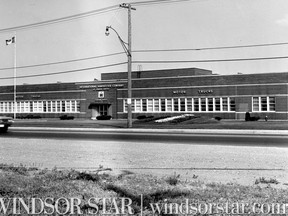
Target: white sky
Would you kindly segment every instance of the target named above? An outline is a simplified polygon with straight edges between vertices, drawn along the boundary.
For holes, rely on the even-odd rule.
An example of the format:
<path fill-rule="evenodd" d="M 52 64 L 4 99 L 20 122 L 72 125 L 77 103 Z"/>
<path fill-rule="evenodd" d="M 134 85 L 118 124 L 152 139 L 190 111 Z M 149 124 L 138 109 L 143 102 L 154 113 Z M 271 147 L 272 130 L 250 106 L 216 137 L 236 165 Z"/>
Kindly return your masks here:
<path fill-rule="evenodd" d="M 135 6 L 137 10 L 132 12 L 132 50 L 196 48 L 249 45 L 288 42 L 288 0 L 192 0 L 175 3 Z M 17 66 L 36 65 L 99 56 L 123 51 L 117 36 L 112 31 L 109 37 L 105 36 L 105 26 L 110 25 L 116 29 L 123 39 L 127 43 L 127 9 L 121 9 L 72 21 L 17 31 Z M 73 15 L 123 3 L 130 3 L 116 0 L 40 0 L 0 0 L 0 69 L 14 67 L 14 46 L 5 46 L 5 40 L 15 35 L 14 31 L 1 31 L 3 29 L 41 22 Z M 288 45 L 231 49 L 173 52 L 133 53 L 133 61 L 150 60 L 188 60 L 235 59 L 266 57 L 288 56 Z M 168 64 L 133 64 L 133 70 L 138 70 L 139 66 L 143 70 L 190 67 L 197 67 L 211 70 L 215 73 L 222 74 L 281 72 L 288 71 L 288 59 L 256 61 L 223 62 Z M 127 61 L 126 54 L 116 56 L 45 66 L 21 69 L 17 69 L 17 76 L 51 73 L 95 67 Z M 28 83 L 42 83 L 91 81 L 95 78 L 99 79 L 101 73 L 123 71 L 127 70 L 126 64 L 113 67 L 58 75 L 17 79 L 17 84 Z M 13 79 L 2 79 L 13 76 L 13 69 L 9 70 L 0 70 L 0 85 L 13 85 Z"/>

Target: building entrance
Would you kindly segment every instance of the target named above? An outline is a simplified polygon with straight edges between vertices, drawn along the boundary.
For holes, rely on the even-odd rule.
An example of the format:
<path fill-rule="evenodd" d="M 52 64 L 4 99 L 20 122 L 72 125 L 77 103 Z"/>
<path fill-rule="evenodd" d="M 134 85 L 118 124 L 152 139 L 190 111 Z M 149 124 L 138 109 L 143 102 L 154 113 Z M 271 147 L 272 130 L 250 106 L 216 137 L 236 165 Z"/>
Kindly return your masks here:
<path fill-rule="evenodd" d="M 107 115 L 111 115 L 111 104 L 90 104 L 89 108 L 92 110 L 92 117 L 90 118 L 95 119 L 96 119 L 97 116 Z"/>

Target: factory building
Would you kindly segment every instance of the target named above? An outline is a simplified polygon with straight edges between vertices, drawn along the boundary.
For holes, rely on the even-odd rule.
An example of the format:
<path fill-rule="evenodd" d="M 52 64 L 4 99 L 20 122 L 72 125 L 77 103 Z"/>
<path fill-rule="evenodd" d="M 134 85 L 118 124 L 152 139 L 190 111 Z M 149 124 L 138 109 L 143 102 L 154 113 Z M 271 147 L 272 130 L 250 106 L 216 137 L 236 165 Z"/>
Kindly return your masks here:
<path fill-rule="evenodd" d="M 186 68 L 184 69 L 176 69 L 145 71 L 132 72 L 132 108 L 133 118 L 142 115 L 152 116 L 177 115 L 184 113 L 191 113 L 197 115 L 213 117 L 218 116 L 225 119 L 244 119 L 247 111 L 253 116 L 258 116 L 262 118 L 268 115 L 269 119 L 288 120 L 288 72 L 280 73 L 246 74 L 220 75 L 213 74 L 212 71 L 195 68 Z M 127 118 L 127 73 L 123 72 L 117 72 L 115 73 L 103 73 L 101 76 L 101 81 L 97 80 L 87 82 L 65 83 L 42 84 L 32 85 L 18 85 L 16 89 L 16 110 L 17 116 L 30 115 L 39 115 L 43 118 L 57 118 L 62 115 L 72 115 L 76 118 L 96 119 L 98 115 L 110 115 L 115 119 Z M 0 86 L 0 115 L 13 116 L 14 108 L 14 86 Z"/>

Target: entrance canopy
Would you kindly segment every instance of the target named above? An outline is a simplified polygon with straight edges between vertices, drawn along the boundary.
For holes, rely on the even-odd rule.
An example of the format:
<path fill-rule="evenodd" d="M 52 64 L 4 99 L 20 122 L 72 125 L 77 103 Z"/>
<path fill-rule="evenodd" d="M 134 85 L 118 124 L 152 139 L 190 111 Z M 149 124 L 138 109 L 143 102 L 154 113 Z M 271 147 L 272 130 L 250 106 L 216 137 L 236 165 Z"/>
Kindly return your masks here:
<path fill-rule="evenodd" d="M 106 105 L 110 106 L 111 104 L 106 101 L 100 101 L 98 102 L 99 101 L 90 103 L 90 106 L 89 104 L 88 109 L 92 109 L 100 105 Z"/>

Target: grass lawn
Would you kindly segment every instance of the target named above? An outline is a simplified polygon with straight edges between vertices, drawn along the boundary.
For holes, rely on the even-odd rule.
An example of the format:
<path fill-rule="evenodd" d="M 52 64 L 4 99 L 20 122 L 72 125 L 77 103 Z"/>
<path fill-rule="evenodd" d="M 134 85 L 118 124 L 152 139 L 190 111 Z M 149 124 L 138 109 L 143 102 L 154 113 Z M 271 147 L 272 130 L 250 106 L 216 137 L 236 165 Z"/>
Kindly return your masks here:
<path fill-rule="evenodd" d="M 160 123 L 150 122 L 134 121 L 133 127 L 138 128 L 161 128 L 166 129 L 164 128 L 187 129 L 238 129 L 251 130 L 255 129 L 260 130 L 288 130 L 288 122 L 286 121 L 256 121 L 252 122 L 240 121 L 232 121 L 223 120 L 219 121 L 211 121 L 200 123 L 184 123 L 186 122 L 178 123 Z"/>
<path fill-rule="evenodd" d="M 94 197 L 100 198 L 119 197 L 129 198 L 133 201 L 132 206 L 135 215 L 140 215 L 141 201 L 139 196 L 143 195 L 143 205 L 144 215 L 150 215 L 154 212 L 151 206 L 173 203 L 179 205 L 189 199 L 189 202 L 196 203 L 219 203 L 224 205 L 226 203 L 250 203 L 247 207 L 246 212 L 253 210 L 252 204 L 257 203 L 261 204 L 284 203 L 288 203 L 288 189 L 274 188 L 273 185 L 277 184 L 277 180 L 265 180 L 265 178 L 261 178 L 251 186 L 244 186 L 236 184 L 227 184 L 199 182 L 196 177 L 185 181 L 180 180 L 179 176 L 173 175 L 159 178 L 151 175 L 134 174 L 128 171 L 124 171 L 120 174 L 116 175 L 110 174 L 110 171 L 97 171 L 92 173 L 88 173 L 72 170 L 46 170 L 30 169 L 23 167 L 17 167 L 2 165 L 0 171 L 0 197 L 7 198 L 19 197 L 27 199 L 31 199 L 31 197 L 44 199 L 50 197 L 57 199 L 61 197 L 68 198 L 77 198 L 81 200 L 80 208 L 84 215 L 89 210 L 93 210 L 88 202 L 89 198 Z M 269 212 L 268 207 L 264 205 L 262 211 Z M 99 206 L 99 214 L 103 211 L 104 206 Z M 163 208 L 160 214 L 165 215 L 165 211 Z M 6 214 L 12 213 L 10 208 Z M 65 208 L 65 206 L 60 206 L 60 208 Z M 230 211 L 234 208 L 230 206 Z M 21 215 L 26 215 L 24 211 Z"/>
<path fill-rule="evenodd" d="M 288 121 L 268 121 L 266 122 L 262 120 L 251 122 L 231 120 L 223 120 L 219 121 L 213 120 L 194 122 L 168 123 L 164 123 L 146 122 L 137 120 L 133 120 L 133 128 L 143 128 L 176 129 L 242 129 L 251 130 L 255 129 L 260 130 L 288 130 Z M 101 120 L 70 120 L 64 121 L 49 119 L 38 121 L 16 120 L 13 125 L 15 127 L 56 127 L 63 128 L 67 127 L 72 128 L 127 128 L 127 121 L 122 119 L 123 120 L 107 120 L 109 121 Z"/>

